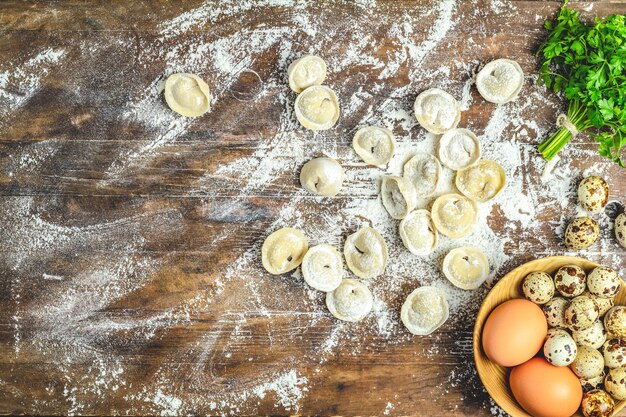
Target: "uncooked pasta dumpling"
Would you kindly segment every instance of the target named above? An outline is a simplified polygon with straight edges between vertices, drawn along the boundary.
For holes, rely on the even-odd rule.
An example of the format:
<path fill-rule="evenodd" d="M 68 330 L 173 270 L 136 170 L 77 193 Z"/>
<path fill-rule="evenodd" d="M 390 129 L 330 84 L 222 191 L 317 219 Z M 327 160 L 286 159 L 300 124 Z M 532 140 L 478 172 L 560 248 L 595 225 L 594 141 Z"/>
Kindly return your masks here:
<path fill-rule="evenodd" d="M 439 143 L 439 159 L 444 165 L 453 170 L 463 169 L 474 164 L 481 157 L 480 145 L 476 136 L 474 133 L 466 129 L 459 128 L 450 130 L 441 136 Z"/>
<path fill-rule="evenodd" d="M 497 59 L 485 65 L 481 71 L 476 75 L 476 85 L 479 92 L 483 98 L 487 101 L 498 104 L 506 103 L 515 99 L 519 93 L 523 85 L 524 79 L 523 71 L 517 62 L 507 59 Z"/>
<path fill-rule="evenodd" d="M 343 265 L 341 255 L 333 246 L 326 244 L 320 244 L 309 249 L 305 255 L 302 261 L 301 269 L 304 280 L 312 287 L 318 290 L 326 292 L 332 291 L 339 286 L 342 280 L 343 272 Z"/>
<path fill-rule="evenodd" d="M 326 86 L 321 85 L 317 85 L 306 88 L 298 95 L 295 102 L 295 111 L 296 117 L 303 127 L 313 130 L 326 130 L 332 128 L 336 123 L 340 115 L 339 102 L 333 90 Z"/>
<path fill-rule="evenodd" d="M 438 160 L 432 155 L 424 153 L 418 153 L 405 163 L 404 168 L 404 177 L 408 179 L 413 185 L 416 192 L 417 197 L 422 198 L 428 197 L 435 193 L 441 173 L 441 166 Z"/>
<path fill-rule="evenodd" d="M 200 116 L 207 112 L 210 108 L 211 95 L 208 86 L 204 81 L 194 74 L 180 73 L 176 73 L 169 76 L 165 83 L 164 95 L 167 103 L 172 110 L 184 116 L 191 117 L 195 117 Z"/>
<path fill-rule="evenodd" d="M 408 213 L 414 209 L 417 204 L 417 197 L 413 186 L 409 180 L 403 177 L 395 176 L 384 176 L 382 180 L 381 189 L 381 198 L 384 206 L 393 219 L 403 219 Z"/>
<path fill-rule="evenodd" d="M 435 226 L 439 232 L 451 238 L 459 238 L 470 234 L 477 222 L 477 206 L 473 201 L 459 194 L 446 194 L 437 198 L 433 204 L 431 214 Z"/>
<path fill-rule="evenodd" d="M 375 277 L 383 273 L 388 261 L 388 251 L 387 246 L 383 238 L 375 229 L 368 227 L 364 227 L 347 237 L 344 247 L 344 255 L 349 269 L 358 277 L 367 279 Z"/>
<path fill-rule="evenodd" d="M 321 85 L 326 78 L 327 68 L 326 64 L 322 58 L 314 55 L 304 55 L 290 64 L 287 71 L 290 88 L 295 92 L 298 93 L 311 86 L 316 85 Z"/>
<path fill-rule="evenodd" d="M 326 157 L 319 157 L 306 162 L 300 172 L 300 181 L 302 186 L 309 191 L 322 196 L 334 196 L 339 193 L 345 176 L 344 171 L 340 164 L 334 159 Z"/>
<path fill-rule="evenodd" d="M 399 233 L 403 243 L 410 252 L 416 255 L 425 255 L 430 253 L 436 248 L 438 240 L 438 234 L 428 210 L 421 209 L 413 211 L 406 216 L 399 224 Z"/>
<path fill-rule="evenodd" d="M 373 306 L 373 295 L 367 286 L 357 280 L 351 279 L 344 279 L 338 287 L 333 291 L 326 294 L 326 304 L 331 313 L 337 318 L 344 321 L 355 322 L 362 320 L 371 310 Z"/>
<path fill-rule="evenodd" d="M 408 296 L 401 309 L 401 320 L 410 333 L 417 335 L 429 335 L 442 325 L 449 318 L 449 307 L 445 296 L 441 290 L 432 286 L 425 286 L 416 289 Z"/>
<path fill-rule="evenodd" d="M 285 273 L 298 267 L 301 263 L 304 256 L 308 249 L 308 242 L 305 236 L 299 230 L 292 228 L 284 228 L 276 231 L 269 235 L 264 242 L 262 248 L 262 263 L 265 269 L 272 274 L 277 275 Z"/>
<path fill-rule="evenodd" d="M 370 126 L 359 129 L 356 133 L 353 139 L 353 147 L 355 151 L 361 158 L 365 162 L 372 165 L 381 166 L 387 164 L 391 159 L 395 151 L 396 143 L 393 133 L 389 129 L 373 126 Z"/>
<path fill-rule="evenodd" d="M 506 183 L 506 175 L 504 169 L 495 161 L 482 159 L 474 165 L 457 172 L 455 182 L 458 189 L 466 196 L 474 201 L 485 202 L 494 198 L 504 187 Z"/>
<path fill-rule="evenodd" d="M 460 106 L 455 98 L 447 92 L 437 88 L 433 88 L 423 92 L 418 95 L 414 104 L 414 110 L 416 118 L 420 125 L 430 132 L 436 134 L 441 134 L 457 126 L 460 120 L 461 114 Z"/>
<path fill-rule="evenodd" d="M 487 258 L 480 249 L 472 247 L 461 247 L 452 250 L 445 256 L 442 269 L 445 276 L 452 284 L 459 288 L 466 290 L 473 290 L 478 288 L 485 281 L 489 274 L 489 263 Z"/>

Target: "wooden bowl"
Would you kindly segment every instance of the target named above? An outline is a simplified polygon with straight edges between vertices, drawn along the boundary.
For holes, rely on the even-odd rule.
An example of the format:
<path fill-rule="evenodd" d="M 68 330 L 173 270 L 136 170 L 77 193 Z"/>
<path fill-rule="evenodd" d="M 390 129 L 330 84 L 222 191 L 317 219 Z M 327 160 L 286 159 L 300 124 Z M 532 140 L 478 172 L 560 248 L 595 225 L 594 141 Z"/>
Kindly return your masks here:
<path fill-rule="evenodd" d="M 522 288 L 522 282 L 525 276 L 532 272 L 539 271 L 547 272 L 552 275 L 562 266 L 570 264 L 576 265 L 582 268 L 588 273 L 599 264 L 595 262 L 582 258 L 562 256 L 555 256 L 531 261 L 516 268 L 503 277 L 492 289 L 486 297 L 478 313 L 473 334 L 473 347 L 476 366 L 480 379 L 490 395 L 499 406 L 513 417 L 526 417 L 530 416 L 516 401 L 509 387 L 508 380 L 510 369 L 498 365 L 490 361 L 484 353 L 481 340 L 484 322 L 495 307 L 508 300 L 516 298 L 523 298 Z M 626 290 L 624 284 L 615 298 L 615 305 L 626 305 Z M 615 401 L 615 414 L 626 406 L 626 401 Z M 580 411 L 575 415 L 582 417 Z"/>

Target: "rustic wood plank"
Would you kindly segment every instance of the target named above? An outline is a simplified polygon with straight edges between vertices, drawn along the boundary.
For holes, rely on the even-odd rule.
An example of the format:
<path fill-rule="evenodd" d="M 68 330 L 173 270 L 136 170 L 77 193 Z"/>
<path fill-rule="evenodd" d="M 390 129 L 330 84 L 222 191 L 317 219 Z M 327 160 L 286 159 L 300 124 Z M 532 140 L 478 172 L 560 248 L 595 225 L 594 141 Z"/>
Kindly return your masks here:
<path fill-rule="evenodd" d="M 7 1 L 0 3 L 0 83 L 0 161 L 0 414 L 214 414 L 218 415 L 373 414 L 487 415 L 496 413 L 473 368 L 471 330 L 481 299 L 503 272 L 534 258 L 563 253 L 562 234 L 566 223 L 578 214 L 574 188 L 583 175 L 600 172 L 611 184 L 611 202 L 599 220 L 603 231 L 600 242 L 582 255 L 626 271 L 626 257 L 611 235 L 611 222 L 623 208 L 626 186 L 624 171 L 595 155 L 595 144 L 582 136 L 570 145 L 551 182 L 542 183 L 536 144 L 550 132 L 563 101 L 533 83 L 538 61 L 534 54 L 545 34 L 541 22 L 555 14 L 560 1 L 379 1 L 375 8 L 365 2 L 321 2 L 295 7 L 262 7 L 262 2 L 86 2 L 66 0 L 52 3 Z M 411 256 L 399 242 L 394 222 L 376 217 L 377 180 L 383 172 L 361 164 L 349 146 L 356 128 L 368 123 L 383 123 L 393 127 L 403 154 L 435 144 L 415 122 L 411 110 L 416 93 L 435 84 L 450 91 L 466 105 L 461 124 L 481 135 L 486 157 L 507 159 L 510 186 L 521 205 L 515 214 L 502 201 L 481 214 L 481 229 L 489 228 L 493 242 L 503 241 L 501 253 L 490 253 L 498 267 L 492 280 L 472 295 L 452 291 L 453 316 L 434 336 L 412 338 L 399 323 L 398 311 L 407 294 L 418 285 L 443 282 L 436 257 L 425 261 Z M 259 248 L 266 235 L 278 226 L 301 226 L 313 243 L 329 242 L 338 246 L 359 224 L 381 220 L 394 262 L 388 274 L 370 283 L 381 309 L 359 324 L 337 323 L 326 310 L 323 295 L 308 288 L 298 276 L 273 277 L 259 269 Z M 321 53 L 329 62 L 328 83 L 338 92 L 344 114 L 335 130 L 315 134 L 301 129 L 292 114 L 293 95 L 285 83 L 288 62 L 305 52 Z M 519 61 L 527 75 L 523 96 L 513 105 L 497 107 L 483 101 L 468 81 L 481 64 L 504 54 Z M 177 71 L 195 72 L 207 80 L 215 96 L 212 112 L 191 122 L 169 112 L 158 89 L 167 74 Z M 337 199 L 322 199 L 304 194 L 297 183 L 300 165 L 322 153 L 339 158 L 349 175 L 345 190 Z M 626 12 L 623 1 L 572 2 L 586 17 Z M 364 40 L 352 33 L 360 24 Z M 453 22 L 447 30 L 444 10 Z"/>
<path fill-rule="evenodd" d="M 358 161 L 350 146 L 329 140 L 324 143 L 310 141 L 311 155 L 294 160 L 294 170 L 277 173 L 273 181 L 256 185 L 252 188 L 246 187 L 248 179 L 222 173 L 220 168 L 239 158 L 248 157 L 253 150 L 263 149 L 263 144 L 253 149 L 246 143 L 244 147 L 199 142 L 185 142 L 161 148 L 153 155 L 149 166 L 136 168 L 127 172 L 122 179 L 108 177 L 107 169 L 114 160 L 116 152 L 130 153 L 135 146 L 116 142 L 60 142 L 53 141 L 19 144 L 0 142 L 0 191 L 0 195 L 113 195 L 122 196 L 126 194 L 179 197 L 184 198 L 191 197 L 220 198 L 241 196 L 244 188 L 244 196 L 284 197 L 296 195 L 300 191 L 299 168 L 307 159 L 324 154 L 317 149 L 332 148 L 352 179 L 345 193 L 340 194 L 336 199 L 350 199 L 353 192 L 374 199 L 377 194 L 374 179 L 359 176 L 365 165 Z M 608 161 L 596 160 L 581 161 L 580 171 L 600 167 L 606 172 L 613 196 L 617 199 L 626 194 L 626 184 L 618 179 L 622 169 Z M 524 173 L 535 187 L 541 184 L 539 171 L 535 164 L 539 157 L 534 144 L 520 144 L 518 153 L 527 162 Z M 598 144 L 576 142 L 568 146 L 592 156 Z M 417 141 L 411 148 L 415 151 L 426 149 Z M 264 166 L 261 160 L 256 164 L 251 164 L 251 170 Z M 289 155 L 273 155 L 289 159 Z M 544 196 L 545 201 L 556 196 Z"/>

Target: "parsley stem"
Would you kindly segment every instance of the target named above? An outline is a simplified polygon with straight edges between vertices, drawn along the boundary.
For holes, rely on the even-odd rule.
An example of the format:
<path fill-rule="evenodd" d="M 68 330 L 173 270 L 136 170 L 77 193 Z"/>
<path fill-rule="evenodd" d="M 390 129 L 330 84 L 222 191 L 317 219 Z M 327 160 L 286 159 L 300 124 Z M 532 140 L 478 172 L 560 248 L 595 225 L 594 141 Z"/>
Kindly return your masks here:
<path fill-rule="evenodd" d="M 564 127 L 560 127 L 556 132 L 551 135 L 548 139 L 538 146 L 538 149 L 546 160 L 549 161 L 572 139 L 572 135 L 570 131 Z M 571 100 L 568 109 L 568 118 L 580 133 L 592 127 L 590 122 L 586 120 L 587 112 L 586 108 L 580 105 L 579 100 Z"/>

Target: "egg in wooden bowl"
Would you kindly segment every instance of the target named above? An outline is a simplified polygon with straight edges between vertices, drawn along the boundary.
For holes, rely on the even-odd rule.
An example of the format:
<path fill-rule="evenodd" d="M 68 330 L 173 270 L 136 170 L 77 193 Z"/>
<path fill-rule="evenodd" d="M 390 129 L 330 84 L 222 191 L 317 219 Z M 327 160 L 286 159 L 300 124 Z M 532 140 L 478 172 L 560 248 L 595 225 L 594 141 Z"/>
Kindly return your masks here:
<path fill-rule="evenodd" d="M 571 415 L 582 416 L 581 401 L 587 407 L 591 407 L 603 398 L 584 377 L 590 368 L 597 374 L 598 368 L 593 368 L 600 343 L 605 345 L 611 341 L 593 340 L 593 349 L 584 346 L 578 350 L 587 354 L 576 359 L 578 343 L 590 344 L 582 340 L 582 333 L 594 333 L 597 329 L 587 327 L 578 333 L 556 328 L 567 325 L 570 329 L 587 324 L 584 320 L 591 320 L 604 331 L 601 318 L 612 305 L 592 309 L 587 317 L 581 317 L 577 308 L 585 298 L 595 297 L 586 290 L 587 275 L 601 265 L 595 262 L 582 258 L 559 256 L 534 260 L 514 269 L 506 275 L 494 286 L 485 299 L 479 311 L 474 328 L 473 341 L 474 356 L 479 377 L 486 389 L 497 404 L 512 416 L 558 417 Z M 527 300 L 524 294 L 523 283 L 528 274 L 544 272 L 552 278 L 564 266 L 574 266 L 568 270 L 574 275 L 559 278 L 553 294 L 546 290 L 547 296 L 534 288 L 530 292 L 526 286 L 526 294 L 533 298 L 534 304 Z M 602 404 L 605 413 L 596 415 L 613 415 L 626 406 L 626 401 L 620 399 L 619 388 L 609 387 L 615 404 Z M 562 301 L 563 297 L 568 302 L 554 307 L 559 307 L 559 321 L 546 314 L 542 320 L 537 313 L 548 300 Z M 607 290 L 616 293 L 613 299 L 615 306 L 626 306 L 626 289 L 618 275 L 613 275 L 617 284 Z M 604 363 L 600 358 L 602 370 L 601 382 L 606 372 L 620 372 L 626 368 L 620 367 L 614 370 L 604 368 Z M 575 273 L 584 271 L 583 288 L 577 286 Z M 575 304 L 570 301 L 577 297 L 581 298 Z M 553 338 L 549 347 L 543 343 Z M 523 346 L 518 346 L 524 339 Z"/>

